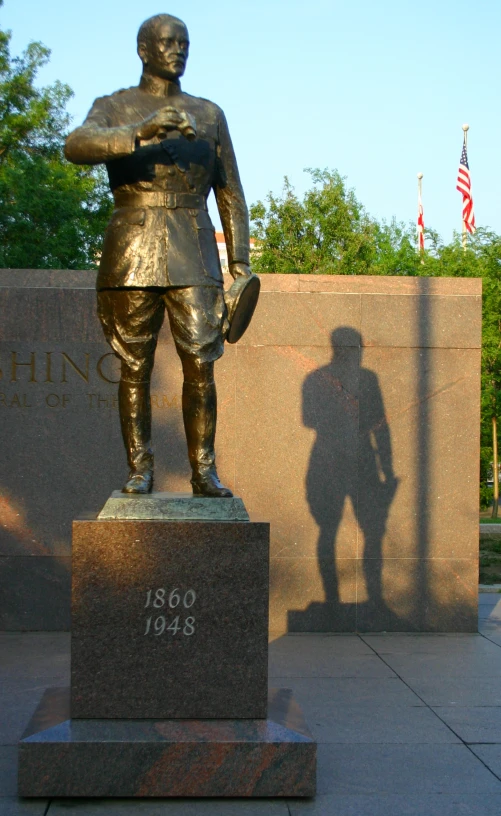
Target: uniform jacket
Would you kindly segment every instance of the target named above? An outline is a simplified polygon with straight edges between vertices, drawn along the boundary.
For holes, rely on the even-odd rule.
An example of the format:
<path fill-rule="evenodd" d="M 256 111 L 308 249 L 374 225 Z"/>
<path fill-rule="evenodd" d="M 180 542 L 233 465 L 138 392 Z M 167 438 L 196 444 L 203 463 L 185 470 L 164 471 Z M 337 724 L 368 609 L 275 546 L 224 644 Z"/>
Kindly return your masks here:
<path fill-rule="evenodd" d="M 248 214 L 227 124 L 222 110 L 212 102 L 183 93 L 178 83 L 143 76 L 139 85 L 96 100 L 83 124 L 68 136 L 64 153 L 70 161 L 80 164 L 106 163 L 111 189 L 115 198 L 115 209 L 106 231 L 97 284 L 98 288 L 208 285 L 222 285 L 222 276 L 214 229 L 206 209 L 206 201 L 210 191 L 214 190 L 228 250 L 228 262 L 249 263 L 249 235 Z M 166 105 L 191 114 L 196 121 L 197 137 L 190 142 L 179 131 L 170 131 L 164 140 L 157 138 L 138 144 L 135 128 L 148 116 Z M 138 207 L 138 194 L 160 192 L 163 206 L 142 205 Z"/>

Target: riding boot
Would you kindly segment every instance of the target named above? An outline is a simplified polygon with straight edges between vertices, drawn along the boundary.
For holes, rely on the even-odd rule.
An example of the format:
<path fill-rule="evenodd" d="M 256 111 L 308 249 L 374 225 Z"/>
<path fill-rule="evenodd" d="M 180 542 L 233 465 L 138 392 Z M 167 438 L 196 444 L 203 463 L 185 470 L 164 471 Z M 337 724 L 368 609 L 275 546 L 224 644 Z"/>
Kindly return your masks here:
<path fill-rule="evenodd" d="M 217 399 L 215 381 L 201 383 L 187 382 L 183 384 L 182 404 L 184 425 L 187 439 L 189 460 L 192 468 L 192 477 L 191 482 L 194 495 L 199 496 L 228 498 L 233 496 L 232 492 L 221 484 L 218 477 L 215 464 L 215 451 L 214 447 L 217 415 Z"/>
<path fill-rule="evenodd" d="M 149 382 L 133 383 L 121 380 L 119 386 L 119 408 L 121 427 L 129 468 L 129 478 L 121 491 L 125 493 L 137 493 L 141 494 L 151 492 L 153 483 L 153 453 L 151 447 L 151 417 L 150 386 Z"/>

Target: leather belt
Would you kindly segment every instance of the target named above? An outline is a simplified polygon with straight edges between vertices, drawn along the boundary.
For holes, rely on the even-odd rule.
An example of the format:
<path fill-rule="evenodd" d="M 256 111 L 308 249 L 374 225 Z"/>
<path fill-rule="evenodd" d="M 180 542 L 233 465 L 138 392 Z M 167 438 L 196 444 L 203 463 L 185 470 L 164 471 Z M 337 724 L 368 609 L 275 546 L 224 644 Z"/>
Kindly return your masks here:
<path fill-rule="evenodd" d="M 181 208 L 198 209 L 207 209 L 205 197 L 197 194 L 155 191 L 127 192 L 116 192 L 114 196 L 116 208 L 125 207 L 163 207 L 169 209 Z"/>

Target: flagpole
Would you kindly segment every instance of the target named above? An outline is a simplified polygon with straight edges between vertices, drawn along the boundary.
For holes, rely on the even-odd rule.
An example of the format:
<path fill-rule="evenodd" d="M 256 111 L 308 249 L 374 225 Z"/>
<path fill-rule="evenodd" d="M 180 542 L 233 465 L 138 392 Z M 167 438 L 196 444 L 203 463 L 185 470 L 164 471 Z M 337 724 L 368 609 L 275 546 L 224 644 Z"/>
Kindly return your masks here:
<path fill-rule="evenodd" d="M 418 221 L 420 214 L 420 205 L 422 205 L 422 185 L 423 173 L 419 171 L 417 175 L 418 181 Z M 417 239 L 417 251 L 420 256 L 421 253 L 421 240 L 420 233 L 418 230 Z"/>
<path fill-rule="evenodd" d="M 467 234 L 466 223 L 463 217 L 462 224 L 462 247 L 464 251 L 466 251 L 467 245 Z M 464 145 L 467 150 L 467 135 L 469 128 L 469 124 L 463 124 L 462 129 L 464 133 Z"/>

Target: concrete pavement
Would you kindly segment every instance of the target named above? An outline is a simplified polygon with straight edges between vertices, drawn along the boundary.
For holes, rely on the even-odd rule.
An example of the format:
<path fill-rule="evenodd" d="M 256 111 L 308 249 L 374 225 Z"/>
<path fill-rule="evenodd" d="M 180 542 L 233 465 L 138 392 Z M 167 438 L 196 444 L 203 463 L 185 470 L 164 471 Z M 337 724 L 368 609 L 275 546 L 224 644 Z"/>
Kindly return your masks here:
<path fill-rule="evenodd" d="M 501 593 L 482 593 L 479 597 L 479 635 L 393 634 L 343 635 L 289 635 L 270 642 L 270 685 L 294 688 L 318 744 L 318 794 L 316 800 L 17 800 L 16 793 L 17 742 L 45 687 L 69 683 L 69 635 L 65 633 L 0 633 L 0 708 L 0 816 L 197 816 L 395 816 L 498 816 L 501 812 Z"/>

